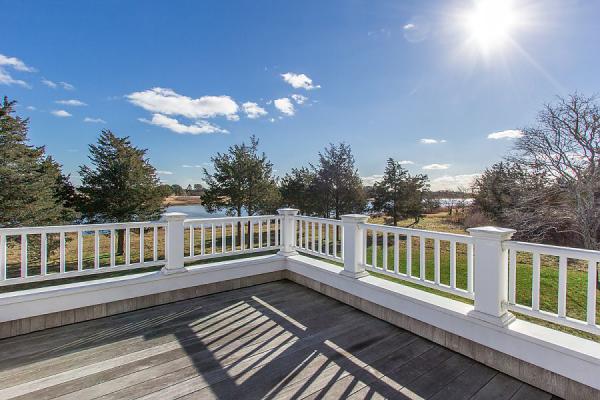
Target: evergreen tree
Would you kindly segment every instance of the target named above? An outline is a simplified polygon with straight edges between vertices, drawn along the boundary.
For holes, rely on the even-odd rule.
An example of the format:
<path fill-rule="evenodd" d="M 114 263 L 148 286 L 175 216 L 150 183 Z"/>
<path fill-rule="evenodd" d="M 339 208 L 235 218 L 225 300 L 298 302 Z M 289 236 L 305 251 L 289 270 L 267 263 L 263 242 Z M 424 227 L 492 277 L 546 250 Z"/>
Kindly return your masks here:
<path fill-rule="evenodd" d="M 0 106 L 0 227 L 47 225 L 61 224 L 71 222 L 76 217 L 71 207 L 73 203 L 74 190 L 67 177 L 61 173 L 61 166 L 50 157 L 46 155 L 44 147 L 36 147 L 28 144 L 28 120 L 13 115 L 15 102 L 4 97 L 3 102 Z"/>
<path fill-rule="evenodd" d="M 297 169 L 295 167 L 291 172 L 285 175 L 281 182 L 280 190 L 283 202 L 286 206 L 299 209 L 300 213 L 306 215 L 311 215 L 315 213 L 317 209 L 315 202 L 315 195 L 314 190 L 315 186 L 316 174 L 312 171 L 305 167 Z"/>
<path fill-rule="evenodd" d="M 258 139 L 252 135 L 250 144 L 232 145 L 226 153 L 219 153 L 210 159 L 213 164 L 214 172 L 210 173 L 204 168 L 205 181 L 207 185 L 202 196 L 202 202 L 208 212 L 215 212 L 219 210 L 225 210 L 230 215 L 241 216 L 244 211 L 249 215 L 253 215 L 257 213 L 272 213 L 278 207 L 280 199 L 276 181 L 273 175 L 273 166 L 264 153 L 258 154 Z"/>
<path fill-rule="evenodd" d="M 409 218 L 413 218 L 415 223 L 419 221 L 424 211 L 425 205 L 424 201 L 428 188 L 428 176 L 420 174 L 412 177 L 407 170 L 403 168 L 401 164 L 389 157 L 382 181 L 376 183 L 373 188 L 374 199 L 373 202 L 373 209 L 384 213 L 392 217 L 394 226 L 397 226 L 398 219 Z"/>
<path fill-rule="evenodd" d="M 154 168 L 146 157 L 147 150 L 134 147 L 128 137 L 120 138 L 108 130 L 103 130 L 96 144 L 89 146 L 91 166 L 84 165 L 80 167 L 80 175 L 83 183 L 79 189 L 81 196 L 79 207 L 85 218 L 90 222 L 101 222 L 105 223 L 153 220 L 159 218 L 164 208 L 162 203 L 166 195 L 160 184 Z M 124 238 L 123 232 L 119 229 L 117 251 L 120 255 L 123 251 Z"/>
<path fill-rule="evenodd" d="M 319 153 L 319 164 L 312 167 L 316 175 L 313 193 L 321 216 L 328 218 L 333 216 L 337 219 L 342 215 L 348 213 L 360 213 L 366 208 L 366 195 L 349 145 L 340 142 L 338 145 L 330 144 L 323 153 Z"/>

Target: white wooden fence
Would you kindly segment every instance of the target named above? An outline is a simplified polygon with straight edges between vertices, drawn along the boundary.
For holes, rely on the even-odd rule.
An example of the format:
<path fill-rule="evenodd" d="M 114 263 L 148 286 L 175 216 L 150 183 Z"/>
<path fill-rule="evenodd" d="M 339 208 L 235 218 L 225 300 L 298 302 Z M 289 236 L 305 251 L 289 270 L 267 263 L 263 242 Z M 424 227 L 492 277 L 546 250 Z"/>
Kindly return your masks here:
<path fill-rule="evenodd" d="M 463 235 L 369 224 L 366 216 L 348 215 L 339 220 L 299 216 L 297 210 L 281 209 L 279 215 L 194 219 L 185 219 L 185 214 L 165 213 L 165 221 L 42 227 L 0 228 L 0 286 L 163 265 L 165 273 L 182 272 L 185 263 L 220 257 L 277 250 L 284 256 L 294 256 L 297 252 L 343 264 L 343 274 L 355 278 L 366 276 L 368 271 L 460 296 L 474 302 L 473 315 L 502 326 L 512 322 L 511 311 L 600 335 L 597 314 L 598 291 L 596 286 L 600 252 L 594 251 L 511 241 L 512 230 L 490 227 L 470 229 L 470 235 Z M 579 287 L 573 281 L 586 279 L 585 315 L 569 315 L 569 294 Z M 556 274 L 558 293 L 548 293 L 542 279 L 552 275 Z M 557 310 L 550 310 L 539 300 L 544 296 L 557 296 Z M 117 255 L 117 240 L 123 236 L 123 252 Z M 531 293 L 530 301 L 523 301 L 523 289 Z"/>

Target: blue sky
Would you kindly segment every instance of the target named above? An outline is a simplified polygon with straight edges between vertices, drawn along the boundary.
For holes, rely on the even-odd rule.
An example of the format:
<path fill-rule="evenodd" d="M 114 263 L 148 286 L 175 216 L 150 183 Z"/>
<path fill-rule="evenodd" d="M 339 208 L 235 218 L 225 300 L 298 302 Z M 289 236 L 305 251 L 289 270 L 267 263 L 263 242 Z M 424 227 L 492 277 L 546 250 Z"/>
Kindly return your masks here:
<path fill-rule="evenodd" d="M 463 184 L 506 154 L 518 129 L 530 125 L 543 104 L 574 91 L 595 95 L 600 85 L 598 44 L 600 37 L 600 1 L 547 0 L 514 1 L 504 8 L 510 15 L 500 32 L 489 32 L 489 21 L 471 20 L 483 1 L 268 1 L 137 1 L 1 1 L 3 39 L 0 43 L 0 93 L 19 101 L 18 114 L 30 117 L 32 143 L 45 146 L 77 183 L 77 167 L 87 161 L 87 145 L 95 141 L 101 129 L 110 129 L 149 150 L 149 157 L 165 182 L 186 184 L 202 181 L 202 167 L 214 153 L 256 135 L 279 174 L 316 160 L 318 151 L 331 142 L 345 141 L 352 146 L 360 173 L 368 181 L 382 173 L 388 157 L 412 162 L 405 165 L 414 173 L 428 173 L 434 190 Z"/>

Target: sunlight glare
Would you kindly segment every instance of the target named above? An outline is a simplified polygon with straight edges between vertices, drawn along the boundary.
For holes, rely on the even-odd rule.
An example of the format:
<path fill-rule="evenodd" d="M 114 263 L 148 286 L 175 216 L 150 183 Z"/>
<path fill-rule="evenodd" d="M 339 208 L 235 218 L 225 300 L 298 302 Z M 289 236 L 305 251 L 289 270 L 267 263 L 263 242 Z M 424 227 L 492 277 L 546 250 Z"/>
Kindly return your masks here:
<path fill-rule="evenodd" d="M 465 27 L 472 41 L 478 44 L 482 50 L 486 52 L 500 47 L 510 36 L 511 29 L 517 21 L 517 14 L 512 6 L 512 1 L 508 0 L 477 0 L 474 5 L 473 9 L 466 13 L 465 18 Z"/>

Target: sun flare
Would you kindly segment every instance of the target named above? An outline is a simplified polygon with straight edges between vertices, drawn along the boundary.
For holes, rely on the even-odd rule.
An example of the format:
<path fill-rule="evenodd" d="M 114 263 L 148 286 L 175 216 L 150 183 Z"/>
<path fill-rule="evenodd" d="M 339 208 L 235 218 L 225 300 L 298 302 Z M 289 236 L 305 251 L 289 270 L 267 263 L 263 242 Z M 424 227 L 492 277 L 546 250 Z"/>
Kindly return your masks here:
<path fill-rule="evenodd" d="M 490 51 L 500 47 L 510 38 L 511 31 L 517 22 L 518 17 L 511 0 L 475 0 L 474 8 L 466 12 L 464 18 L 464 23 L 467 33 L 472 41 L 480 46 L 483 51 Z"/>

